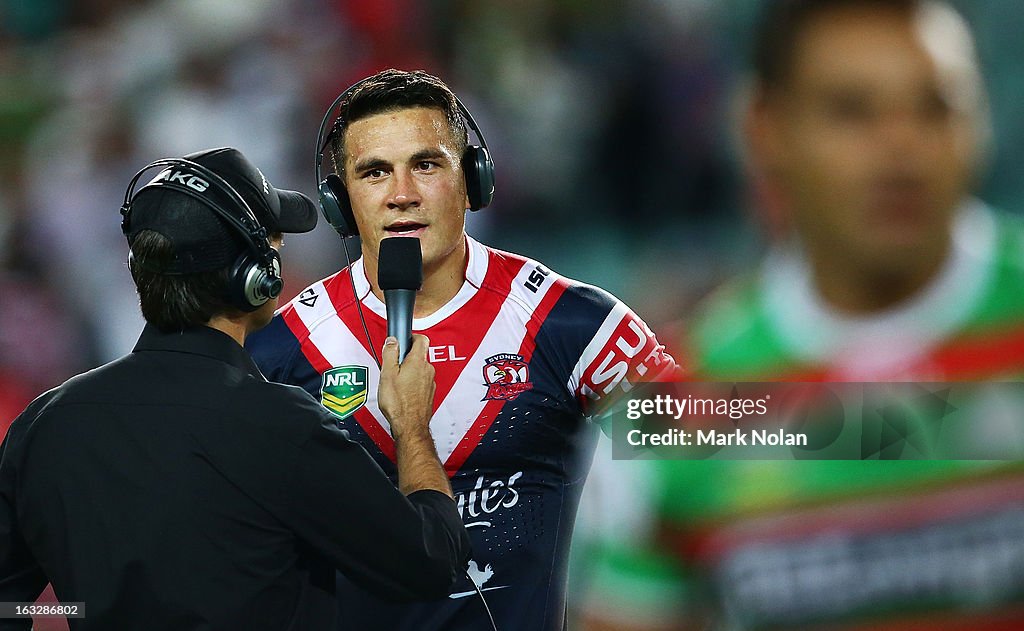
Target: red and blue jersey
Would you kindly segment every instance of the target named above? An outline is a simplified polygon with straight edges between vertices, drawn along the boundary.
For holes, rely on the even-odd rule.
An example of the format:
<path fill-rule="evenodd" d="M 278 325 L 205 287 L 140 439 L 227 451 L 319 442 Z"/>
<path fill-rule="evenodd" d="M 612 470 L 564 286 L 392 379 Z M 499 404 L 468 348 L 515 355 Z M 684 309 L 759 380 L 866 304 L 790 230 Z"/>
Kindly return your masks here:
<path fill-rule="evenodd" d="M 587 418 L 606 402 L 640 382 L 664 380 L 674 374 L 676 366 L 647 325 L 622 303 L 603 290 L 559 276 L 533 260 L 492 249 L 467 237 L 468 260 L 462 289 L 444 307 L 427 317 L 414 319 L 413 330 L 430 338 L 428 359 L 435 368 L 436 390 L 431 429 L 440 458 L 450 476 L 458 507 L 472 538 L 474 552 L 469 571 L 484 592 L 500 630 L 546 630 L 564 627 L 567 556 L 581 486 L 590 466 L 598 430 Z M 250 337 L 247 347 L 269 380 L 302 386 L 337 416 L 339 424 L 396 480 L 395 451 L 387 422 L 377 404 L 378 367 L 370 347 L 379 352 L 386 336 L 385 306 L 370 290 L 361 262 L 309 287 L 282 309 L 267 328 Z M 491 627 L 471 582 L 464 579 L 446 600 L 401 605 L 380 600 L 344 581 L 339 590 L 341 623 L 345 629 L 473 630 Z M 361 303 L 369 340 L 360 320 L 357 301 Z"/>

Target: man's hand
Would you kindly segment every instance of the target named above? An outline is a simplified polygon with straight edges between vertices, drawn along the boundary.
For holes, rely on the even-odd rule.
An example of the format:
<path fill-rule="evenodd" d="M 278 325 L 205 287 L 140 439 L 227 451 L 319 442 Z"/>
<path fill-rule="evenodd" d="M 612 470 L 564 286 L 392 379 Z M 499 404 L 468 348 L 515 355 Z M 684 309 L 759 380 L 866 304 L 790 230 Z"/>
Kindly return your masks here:
<path fill-rule="evenodd" d="M 434 369 L 427 361 L 428 338 L 414 333 L 412 345 L 403 363 L 398 363 L 399 347 L 396 338 L 388 337 L 382 352 L 381 376 L 378 392 L 378 405 L 390 423 L 395 444 L 399 489 L 407 495 L 419 490 L 436 490 L 452 497 L 449 480 L 439 459 L 429 430 L 435 390 Z"/>
<path fill-rule="evenodd" d="M 394 337 L 387 338 L 382 353 L 382 362 L 378 398 L 379 407 L 391 424 L 392 435 L 396 437 L 415 432 L 426 432 L 429 437 L 429 422 L 431 417 L 435 387 L 433 366 L 427 362 L 428 338 L 422 335 L 413 334 L 412 345 L 403 363 L 398 363 L 399 345 Z"/>

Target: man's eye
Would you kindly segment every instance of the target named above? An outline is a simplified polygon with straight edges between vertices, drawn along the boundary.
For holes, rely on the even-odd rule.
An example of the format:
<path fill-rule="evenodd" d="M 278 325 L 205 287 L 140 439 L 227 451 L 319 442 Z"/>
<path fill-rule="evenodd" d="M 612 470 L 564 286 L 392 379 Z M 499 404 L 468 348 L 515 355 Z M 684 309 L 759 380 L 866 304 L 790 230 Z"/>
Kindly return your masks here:
<path fill-rule="evenodd" d="M 421 161 L 416 164 L 417 170 L 426 171 L 437 168 L 438 164 L 436 162 L 428 161 Z"/>
<path fill-rule="evenodd" d="M 950 102 L 941 94 L 937 93 L 931 93 L 922 98 L 919 107 L 920 116 L 925 119 L 935 121 L 943 121 L 948 119 L 954 108 Z"/>
<path fill-rule="evenodd" d="M 867 99 L 850 95 L 839 95 L 828 100 L 825 105 L 825 111 L 831 119 L 838 122 L 853 123 L 865 122 L 871 119 L 874 114 L 873 107 Z"/>
<path fill-rule="evenodd" d="M 384 169 L 376 168 L 364 172 L 362 177 L 367 178 L 375 179 L 386 176 L 386 172 Z"/>

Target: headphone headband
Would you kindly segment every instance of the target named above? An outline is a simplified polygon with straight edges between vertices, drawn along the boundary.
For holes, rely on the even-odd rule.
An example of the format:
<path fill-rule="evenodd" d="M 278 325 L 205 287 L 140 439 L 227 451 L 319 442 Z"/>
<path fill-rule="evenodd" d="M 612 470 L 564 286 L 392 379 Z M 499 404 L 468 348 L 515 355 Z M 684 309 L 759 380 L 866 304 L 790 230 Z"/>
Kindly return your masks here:
<path fill-rule="evenodd" d="M 150 163 L 135 174 L 128 185 L 120 211 L 122 215 L 121 229 L 126 238 L 130 235 L 132 206 L 138 194 L 149 188 L 163 188 L 182 193 L 200 202 L 228 224 L 244 241 L 247 253 L 241 255 L 231 267 L 229 298 L 233 304 L 244 311 L 253 311 L 268 300 L 277 297 L 283 288 L 281 277 L 279 256 L 270 244 L 267 230 L 259 221 L 248 203 L 229 182 L 206 166 L 185 158 L 163 158 Z M 186 180 L 183 176 L 170 173 L 177 181 L 161 176 L 135 191 L 137 184 L 145 173 L 157 167 L 166 167 L 169 174 L 175 167 L 190 171 L 193 177 Z M 203 194 L 211 185 L 231 202 L 232 213 L 217 200 Z M 129 261 L 134 265 L 134 255 L 129 249 Z M 198 181 L 196 176 L 206 179 Z"/>
<path fill-rule="evenodd" d="M 122 219 L 122 231 L 127 238 L 130 228 L 130 217 L 131 205 L 136 195 L 147 188 L 154 187 L 167 188 L 187 195 L 199 201 L 232 226 L 245 242 L 250 251 L 263 267 L 273 267 L 274 249 L 270 247 L 266 228 L 262 226 L 247 202 L 230 183 L 218 174 L 201 164 L 185 158 L 164 158 L 155 161 L 139 170 L 129 183 L 121 209 Z M 206 178 L 209 184 L 215 186 L 233 202 L 240 213 L 230 213 L 220 204 L 189 185 L 167 180 L 156 180 L 140 188 L 138 192 L 134 190 L 138 182 L 145 173 L 157 167 L 179 167 L 189 169 Z"/>

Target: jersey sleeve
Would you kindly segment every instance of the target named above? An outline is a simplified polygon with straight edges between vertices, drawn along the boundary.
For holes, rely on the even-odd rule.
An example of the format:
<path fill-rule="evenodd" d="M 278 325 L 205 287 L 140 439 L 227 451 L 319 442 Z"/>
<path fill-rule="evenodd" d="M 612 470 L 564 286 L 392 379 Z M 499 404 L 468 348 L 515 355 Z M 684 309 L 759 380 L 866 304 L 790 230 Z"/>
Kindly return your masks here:
<path fill-rule="evenodd" d="M 671 381 L 678 376 L 679 369 L 675 361 L 645 322 L 627 306 L 609 293 L 594 287 L 582 285 L 569 289 L 579 303 L 584 317 L 591 323 L 590 334 L 580 340 L 575 363 L 571 371 L 567 387 L 580 404 L 585 413 L 592 416 L 641 384 Z"/>

